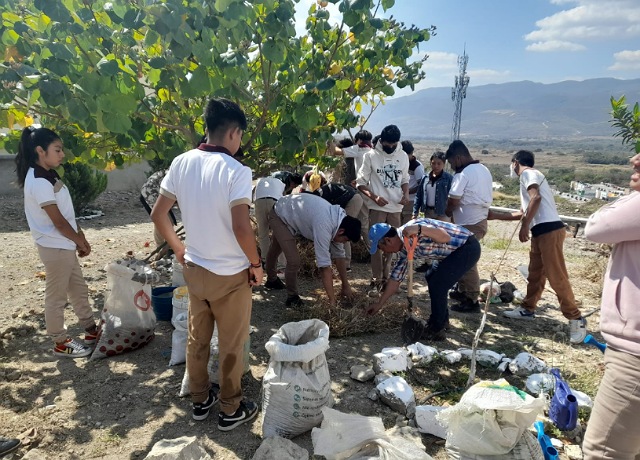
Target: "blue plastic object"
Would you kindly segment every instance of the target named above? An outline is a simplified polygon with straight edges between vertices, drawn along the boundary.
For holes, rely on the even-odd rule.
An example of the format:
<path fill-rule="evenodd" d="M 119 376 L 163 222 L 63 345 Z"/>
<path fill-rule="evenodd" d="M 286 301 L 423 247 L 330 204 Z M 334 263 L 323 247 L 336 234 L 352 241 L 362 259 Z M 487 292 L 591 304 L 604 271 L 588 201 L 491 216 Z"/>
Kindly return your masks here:
<path fill-rule="evenodd" d="M 553 397 L 550 404 L 549 413 L 549 417 L 560 430 L 567 431 L 573 430 L 577 426 L 578 410 L 578 405 L 576 397 L 571 391 L 570 387 L 562 378 L 558 369 L 554 368 L 550 372 L 555 378 L 555 388 Z"/>
<path fill-rule="evenodd" d="M 537 438 L 541 446 L 545 460 L 558 460 L 559 458 L 558 452 L 556 448 L 552 444 L 548 435 L 545 434 L 544 429 L 544 425 L 542 421 L 537 421 L 533 424 L 537 432 Z"/>
<path fill-rule="evenodd" d="M 584 340 L 583 342 L 586 344 L 592 345 L 597 347 L 603 353 L 605 352 L 607 345 L 603 343 L 598 342 L 592 335 L 587 335 Z"/>
<path fill-rule="evenodd" d="M 157 321 L 171 321 L 173 307 L 172 302 L 173 291 L 177 286 L 166 286 L 164 287 L 158 287 L 152 288 L 152 305 Z"/>

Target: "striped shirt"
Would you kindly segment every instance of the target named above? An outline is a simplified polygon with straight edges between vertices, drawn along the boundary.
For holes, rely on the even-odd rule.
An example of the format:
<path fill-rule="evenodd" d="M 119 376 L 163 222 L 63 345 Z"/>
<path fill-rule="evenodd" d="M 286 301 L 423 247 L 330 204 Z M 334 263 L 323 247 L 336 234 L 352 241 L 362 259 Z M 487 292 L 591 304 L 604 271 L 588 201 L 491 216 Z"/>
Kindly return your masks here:
<path fill-rule="evenodd" d="M 437 243 L 427 236 L 421 235 L 414 253 L 414 259 L 427 259 L 440 260 L 444 259 L 457 249 L 466 243 L 469 237 L 473 235 L 470 231 L 463 227 L 450 223 L 432 219 L 424 218 L 419 218 L 410 221 L 398 229 L 398 234 L 402 239 L 402 233 L 405 227 L 416 225 L 424 227 L 438 228 L 447 232 L 451 238 L 448 243 Z M 407 249 L 403 247 L 401 251 L 397 253 L 397 258 L 394 266 L 390 274 L 390 279 L 397 281 L 401 281 L 405 278 L 408 264 Z"/>

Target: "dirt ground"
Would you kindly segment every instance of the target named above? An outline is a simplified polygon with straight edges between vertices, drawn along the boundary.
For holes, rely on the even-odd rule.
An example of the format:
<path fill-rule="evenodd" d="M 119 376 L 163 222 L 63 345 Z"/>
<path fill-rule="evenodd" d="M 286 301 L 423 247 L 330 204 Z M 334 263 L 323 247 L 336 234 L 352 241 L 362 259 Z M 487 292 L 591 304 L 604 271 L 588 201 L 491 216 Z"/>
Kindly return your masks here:
<path fill-rule="evenodd" d="M 169 322 L 158 322 L 155 339 L 147 346 L 131 353 L 97 361 L 57 359 L 51 354 L 51 343 L 45 334 L 43 303 L 45 282 L 39 274 L 43 268 L 29 234 L 20 197 L 0 197 L 2 251 L 0 269 L 5 281 L 0 287 L 0 436 L 21 437 L 26 445 L 13 458 L 20 458 L 30 449 L 38 447 L 50 458 L 65 459 L 101 458 L 106 459 L 143 458 L 159 439 L 194 435 L 215 459 L 250 459 L 261 442 L 261 419 L 225 434 L 217 431 L 214 415 L 202 423 L 192 421 L 190 400 L 178 397 L 185 365 L 168 367 L 172 328 Z M 545 291 L 537 321 L 521 323 L 499 317 L 506 305 L 491 305 L 480 347 L 514 356 L 525 349 L 558 368 L 572 385 L 593 397 L 602 373 L 602 355 L 596 348 L 568 344 L 566 322 L 560 315 L 554 293 Z M 152 225 L 135 192 L 106 192 L 95 204 L 105 216 L 81 223 L 94 250 L 81 262 L 98 318 L 106 287 L 105 265 L 131 251 L 142 259 L 153 247 Z M 388 429 L 396 424 L 399 414 L 366 396 L 375 385 L 352 380 L 348 374 L 352 365 L 371 362 L 373 354 L 385 347 L 402 345 L 398 326 L 378 332 L 332 339 L 327 355 L 337 410 L 381 417 Z M 251 371 L 243 380 L 247 398 L 261 401 L 261 383 L 269 358 L 263 344 L 292 315 L 284 306 L 285 292 L 255 289 L 252 324 L 256 329 L 251 342 Z M 593 311 L 598 305 L 604 259 L 601 248 L 580 238 L 567 237 L 565 252 L 572 282 L 585 314 Z M 515 228 L 513 223 L 491 223 L 489 235 L 484 239 L 480 271 L 485 280 L 494 270 L 499 281 L 511 280 L 522 291 L 526 284 L 515 267 L 528 262 L 528 245 L 519 243 L 516 236 L 498 270 L 498 263 Z M 414 389 L 418 403 L 423 403 L 430 393 L 463 387 L 469 373 L 466 362 L 450 365 L 438 360 L 427 368 L 408 371 L 404 376 Z M 443 350 L 470 346 L 481 315 L 451 313 L 452 329 L 446 342 L 429 344 Z M 368 265 L 356 263 L 350 275 L 357 290 L 365 297 L 370 274 Z M 427 452 L 437 459 L 445 459 L 444 441 L 431 436 L 422 436 Z M 428 314 L 428 297 L 420 274 L 416 277 L 418 304 Z M 460 390 L 429 398 L 429 404 L 452 404 L 460 397 Z M 70 334 L 77 337 L 81 332 L 70 307 L 66 314 Z M 306 278 L 300 291 L 310 293 L 320 287 L 320 280 Z M 494 380 L 502 376 L 498 370 L 479 368 L 478 377 Z M 293 440 L 313 454 L 310 433 Z M 588 318 L 591 331 L 598 331 L 599 317 L 597 312 Z M 506 374 L 507 380 L 523 388 L 523 380 Z M 397 301 L 404 301 L 402 292 Z M 586 414 L 581 412 L 583 425 Z"/>

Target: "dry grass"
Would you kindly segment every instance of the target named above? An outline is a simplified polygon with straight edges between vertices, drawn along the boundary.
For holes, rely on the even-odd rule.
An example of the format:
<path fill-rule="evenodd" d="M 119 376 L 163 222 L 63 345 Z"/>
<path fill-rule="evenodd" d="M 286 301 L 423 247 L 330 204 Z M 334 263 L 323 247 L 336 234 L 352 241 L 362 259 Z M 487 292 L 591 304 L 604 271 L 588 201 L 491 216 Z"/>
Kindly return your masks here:
<path fill-rule="evenodd" d="M 311 304 L 306 304 L 301 308 L 287 310 L 288 321 L 298 321 L 311 318 L 317 318 L 328 324 L 332 337 L 342 337 L 359 335 L 369 333 L 386 332 L 401 325 L 406 311 L 406 303 L 390 300 L 378 314 L 371 316 L 366 315 L 364 309 L 373 299 L 362 296 L 348 304 L 344 304 L 338 307 L 331 306 L 326 302 L 318 302 Z M 316 291 L 313 296 L 319 299 L 322 295 L 321 291 Z"/>

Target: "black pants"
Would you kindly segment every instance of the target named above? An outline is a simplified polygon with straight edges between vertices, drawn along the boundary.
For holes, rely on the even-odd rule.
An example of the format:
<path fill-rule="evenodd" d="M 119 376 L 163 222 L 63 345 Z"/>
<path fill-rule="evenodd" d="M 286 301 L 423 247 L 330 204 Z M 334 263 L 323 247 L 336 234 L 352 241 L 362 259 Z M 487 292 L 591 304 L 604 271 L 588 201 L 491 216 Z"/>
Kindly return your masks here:
<path fill-rule="evenodd" d="M 437 269 L 426 277 L 431 301 L 431 315 L 428 320 L 428 327 L 434 331 L 438 331 L 444 328 L 449 318 L 447 299 L 448 292 L 457 281 L 472 267 L 476 264 L 480 257 L 481 252 L 481 248 L 477 239 L 472 234 L 467 241 L 467 242 L 438 263 Z"/>

